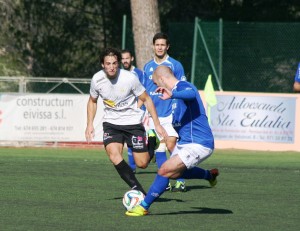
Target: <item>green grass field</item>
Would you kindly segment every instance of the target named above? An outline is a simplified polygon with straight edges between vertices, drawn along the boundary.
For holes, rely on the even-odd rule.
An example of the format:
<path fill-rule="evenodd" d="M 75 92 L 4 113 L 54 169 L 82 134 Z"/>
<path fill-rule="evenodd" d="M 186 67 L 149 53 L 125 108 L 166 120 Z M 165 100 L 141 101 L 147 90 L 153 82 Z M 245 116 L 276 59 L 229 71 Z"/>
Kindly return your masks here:
<path fill-rule="evenodd" d="M 284 152 L 262 152 L 231 150 L 216 150 L 212 157 L 201 164 L 203 168 L 219 168 L 220 172 L 216 188 L 210 188 L 206 181 L 194 180 L 187 180 L 189 191 L 185 193 L 176 193 L 166 192 L 150 209 L 151 215 L 143 217 L 127 217 L 121 201 L 124 193 L 128 188 L 120 178 L 103 150 L 86 149 L 38 148 L 0 148 L 0 231 L 18 230 L 22 231 L 35 230 L 39 231 L 56 230 L 78 230 L 82 231 L 89 230 L 140 230 L 145 231 L 176 230 L 203 230 L 207 231 L 228 230 L 270 230 L 275 231 L 300 230 L 300 153 Z M 138 170 L 137 177 L 147 190 L 155 177 L 156 165 L 152 163 L 146 170 Z"/>

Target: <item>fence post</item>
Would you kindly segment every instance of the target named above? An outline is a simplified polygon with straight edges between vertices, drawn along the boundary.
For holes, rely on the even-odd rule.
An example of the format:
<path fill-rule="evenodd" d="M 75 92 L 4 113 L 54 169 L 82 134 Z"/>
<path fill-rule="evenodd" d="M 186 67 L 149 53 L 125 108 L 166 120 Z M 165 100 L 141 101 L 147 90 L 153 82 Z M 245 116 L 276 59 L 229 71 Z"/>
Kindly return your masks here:
<path fill-rule="evenodd" d="M 126 15 L 123 15 L 123 21 L 122 36 L 122 49 L 125 49 L 126 47 L 126 27 L 127 21 L 126 23 L 127 17 Z"/>
<path fill-rule="evenodd" d="M 19 93 L 26 93 L 26 81 L 24 76 L 23 76 L 19 78 Z"/>
<path fill-rule="evenodd" d="M 195 17 L 194 33 L 193 46 L 192 57 L 191 74 L 191 83 L 195 84 L 194 83 L 195 77 L 195 64 L 196 58 L 197 42 L 197 31 L 198 17 Z"/>
<path fill-rule="evenodd" d="M 222 74 L 223 70 L 221 69 L 223 69 L 222 65 L 223 61 L 223 21 L 221 17 L 219 20 L 219 79 L 221 87 L 222 85 Z"/>

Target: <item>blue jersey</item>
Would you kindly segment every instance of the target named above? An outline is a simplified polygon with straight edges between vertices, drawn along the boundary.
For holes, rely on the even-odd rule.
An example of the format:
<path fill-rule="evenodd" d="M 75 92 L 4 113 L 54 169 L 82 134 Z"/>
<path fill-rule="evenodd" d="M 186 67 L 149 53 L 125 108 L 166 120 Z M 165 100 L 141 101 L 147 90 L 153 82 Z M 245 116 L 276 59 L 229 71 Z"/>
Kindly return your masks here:
<path fill-rule="evenodd" d="M 183 67 L 180 62 L 168 56 L 166 60 L 159 64 L 153 59 L 146 64 L 145 63 L 144 70 L 144 80 L 143 84 L 146 89 L 147 92 L 151 98 L 157 111 L 158 117 L 166 117 L 172 114 L 172 99 L 166 100 L 161 100 L 159 97 L 160 93 L 155 93 L 157 86 L 153 83 L 152 79 L 152 75 L 154 71 L 159 65 L 163 65 L 169 67 L 172 71 L 175 77 L 179 80 L 186 80 Z"/>
<path fill-rule="evenodd" d="M 188 82 L 184 81 L 179 81 L 176 85 L 172 91 L 172 98 L 176 99 L 173 104 L 173 121 L 172 123 L 179 136 L 178 144 L 182 144 L 195 143 L 200 144 L 208 148 L 214 149 L 214 138 L 210 127 L 208 121 L 202 101 L 199 93 L 196 87 L 192 84 Z"/>
<path fill-rule="evenodd" d="M 135 74 L 138 78 L 140 82 L 144 85 L 144 75 L 143 71 L 133 66 L 133 70 L 131 72 Z M 143 111 L 146 111 L 146 109 L 145 105 L 142 105 L 141 108 Z"/>
<path fill-rule="evenodd" d="M 297 71 L 295 77 L 295 82 L 299 82 L 300 84 L 300 62 L 298 65 Z"/>
<path fill-rule="evenodd" d="M 133 70 L 131 72 L 135 74 L 139 79 L 142 84 L 143 84 L 143 71 L 133 66 Z"/>

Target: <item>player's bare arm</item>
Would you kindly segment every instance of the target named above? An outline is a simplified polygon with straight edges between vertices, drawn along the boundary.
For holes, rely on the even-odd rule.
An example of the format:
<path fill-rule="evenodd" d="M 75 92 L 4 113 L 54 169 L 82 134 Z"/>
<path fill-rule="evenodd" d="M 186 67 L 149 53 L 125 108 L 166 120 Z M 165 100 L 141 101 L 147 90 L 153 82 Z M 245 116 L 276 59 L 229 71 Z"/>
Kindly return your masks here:
<path fill-rule="evenodd" d="M 95 133 L 93 123 L 96 114 L 97 108 L 97 99 L 94 98 L 90 96 L 87 105 L 87 126 L 86 128 L 85 135 L 87 142 L 91 142 L 94 137 Z"/>
<path fill-rule="evenodd" d="M 299 92 L 300 94 L 300 83 L 298 82 L 294 82 L 294 86 L 293 87 L 295 92 Z"/>
<path fill-rule="evenodd" d="M 168 137 L 167 133 L 164 128 L 160 125 L 160 121 L 159 121 L 155 107 L 152 100 L 149 95 L 148 95 L 145 90 L 138 98 L 145 104 L 147 110 L 150 114 L 153 120 L 155 127 L 156 132 L 162 137 L 163 137 L 166 141 Z"/>

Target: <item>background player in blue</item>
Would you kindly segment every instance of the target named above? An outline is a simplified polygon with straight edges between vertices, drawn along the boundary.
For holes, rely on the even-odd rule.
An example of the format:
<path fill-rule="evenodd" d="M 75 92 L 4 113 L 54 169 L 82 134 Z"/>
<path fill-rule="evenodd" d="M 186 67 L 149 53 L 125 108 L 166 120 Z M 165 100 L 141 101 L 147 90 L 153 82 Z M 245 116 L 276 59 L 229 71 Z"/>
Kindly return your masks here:
<path fill-rule="evenodd" d="M 161 125 L 164 127 L 168 134 L 168 141 L 161 140 L 160 144 L 156 152 L 156 161 L 159 169 L 167 159 L 166 148 L 172 153 L 176 143 L 178 137 L 177 133 L 172 126 L 172 99 L 170 99 L 163 101 L 159 98 L 159 93 L 155 92 L 157 86 L 153 83 L 152 76 L 153 72 L 158 66 L 163 65 L 169 67 L 173 72 L 175 77 L 179 80 L 186 80 L 184 70 L 182 64 L 178 61 L 170 57 L 167 52 L 170 46 L 169 39 L 167 35 L 163 33 L 156 33 L 153 38 L 153 44 L 154 58 L 144 65 L 144 85 L 156 108 Z M 172 191 L 176 192 L 180 191 L 185 192 L 186 188 L 185 183 L 183 179 L 177 179 L 175 186 Z M 149 124 L 150 129 L 154 129 L 153 124 L 150 117 Z"/>
<path fill-rule="evenodd" d="M 153 81 L 158 87 L 156 91 L 161 93 L 160 99 L 165 100 L 172 99 L 176 99 L 174 107 L 173 118 L 173 125 L 176 129 L 179 135 L 179 139 L 170 159 L 163 163 L 157 174 L 155 179 L 150 188 L 144 200 L 140 205 L 136 206 L 125 214 L 129 216 L 143 216 L 148 214 L 148 210 L 150 206 L 165 190 L 170 178 L 175 178 L 181 176 L 186 179 L 207 179 L 212 187 L 216 185 L 217 181 L 217 177 L 219 174 L 218 169 L 206 170 L 196 166 L 205 160 L 213 153 L 214 147 L 214 139 L 205 111 L 200 95 L 196 87 L 191 83 L 184 81 L 178 81 L 173 74 L 170 68 L 163 66 L 158 66 L 153 75 Z"/>
<path fill-rule="evenodd" d="M 134 59 L 132 52 L 127 49 L 123 49 L 121 52 L 121 61 L 123 69 L 127 70 L 131 72 L 137 76 L 141 83 L 143 82 L 143 71 L 137 68 L 133 65 Z M 135 174 L 136 170 L 136 166 L 132 152 L 132 148 L 130 147 L 128 147 L 128 162 L 130 167 L 133 171 Z"/>
<path fill-rule="evenodd" d="M 293 88 L 295 92 L 300 92 L 300 64 L 299 62 L 295 77 L 295 79 L 294 83 Z"/>

